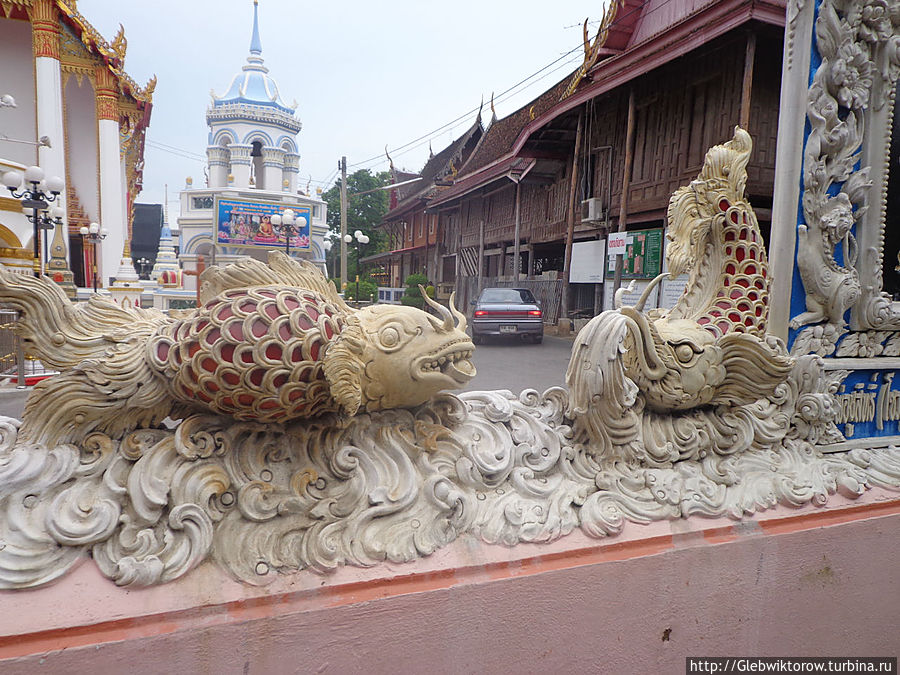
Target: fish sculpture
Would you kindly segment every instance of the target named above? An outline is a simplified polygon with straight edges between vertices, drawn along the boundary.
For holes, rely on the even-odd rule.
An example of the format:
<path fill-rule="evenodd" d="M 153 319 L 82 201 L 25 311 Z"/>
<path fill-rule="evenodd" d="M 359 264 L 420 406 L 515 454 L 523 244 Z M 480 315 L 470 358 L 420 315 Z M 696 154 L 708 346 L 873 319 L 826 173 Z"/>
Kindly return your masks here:
<path fill-rule="evenodd" d="M 408 306 L 374 305 L 356 310 L 348 306 L 314 265 L 272 251 L 267 265 L 252 258 L 223 268 L 212 266 L 201 275 L 200 307 L 173 317 L 156 310 L 122 307 L 95 294 L 88 302 L 72 305 L 54 282 L 0 271 L 0 300 L 23 313 L 16 327 L 27 351 L 61 373 L 36 385 L 27 402 L 20 439 L 35 442 L 58 442 L 82 439 L 91 432 L 118 433 L 203 410 L 248 421 L 274 424 L 339 412 L 346 415 L 422 404 L 442 390 L 462 387 L 476 374 L 471 358 L 475 347 L 466 334 L 466 318 L 451 304 L 450 310 L 422 295 L 438 316 Z"/>

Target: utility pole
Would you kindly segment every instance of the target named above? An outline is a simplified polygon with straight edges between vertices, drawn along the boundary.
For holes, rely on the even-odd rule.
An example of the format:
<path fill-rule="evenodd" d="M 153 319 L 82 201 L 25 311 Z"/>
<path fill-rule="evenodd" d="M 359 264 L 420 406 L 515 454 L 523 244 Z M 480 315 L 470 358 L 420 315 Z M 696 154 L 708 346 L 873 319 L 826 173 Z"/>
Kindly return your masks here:
<path fill-rule="evenodd" d="M 342 156 L 339 166 L 341 171 L 341 176 L 340 199 L 341 204 L 340 223 L 340 248 L 341 270 L 341 287 L 340 291 L 343 292 L 347 282 L 347 244 L 344 237 L 347 233 L 347 190 L 346 186 L 347 176 L 346 169 L 347 171 L 346 157 Z"/>

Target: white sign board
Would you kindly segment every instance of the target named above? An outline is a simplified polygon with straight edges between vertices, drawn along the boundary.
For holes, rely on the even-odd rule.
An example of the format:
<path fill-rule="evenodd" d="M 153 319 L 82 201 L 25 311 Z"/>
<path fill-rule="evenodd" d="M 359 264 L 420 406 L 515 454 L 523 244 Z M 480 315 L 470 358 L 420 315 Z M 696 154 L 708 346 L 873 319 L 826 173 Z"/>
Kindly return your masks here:
<path fill-rule="evenodd" d="M 604 265 L 604 257 L 605 239 L 573 243 L 570 273 L 570 283 L 603 283 Z"/>
<path fill-rule="evenodd" d="M 607 252 L 609 256 L 620 255 L 625 255 L 627 251 L 628 235 L 624 232 L 618 232 L 608 234 L 608 247 Z"/>

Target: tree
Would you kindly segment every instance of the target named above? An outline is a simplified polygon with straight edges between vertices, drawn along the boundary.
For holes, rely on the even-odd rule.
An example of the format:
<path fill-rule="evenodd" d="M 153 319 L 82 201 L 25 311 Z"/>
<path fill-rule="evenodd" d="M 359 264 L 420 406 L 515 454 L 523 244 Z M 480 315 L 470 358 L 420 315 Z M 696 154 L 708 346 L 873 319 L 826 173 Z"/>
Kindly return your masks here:
<path fill-rule="evenodd" d="M 388 210 L 388 190 L 376 189 L 390 184 L 391 176 L 389 172 L 372 173 L 366 169 L 361 169 L 347 176 L 348 207 L 347 212 L 347 233 L 352 235 L 356 230 L 360 230 L 370 238 L 369 243 L 360 247 L 360 256 L 364 257 L 388 250 L 389 243 L 387 235 L 384 231 L 377 227 Z M 334 185 L 324 193 L 323 198 L 327 204 L 327 223 L 332 234 L 334 245 L 328 257 L 333 261 L 329 268 L 336 277 L 340 276 L 340 186 L 341 182 L 339 178 Z M 358 267 L 356 242 L 351 242 L 348 246 L 348 280 L 356 278 Z"/>

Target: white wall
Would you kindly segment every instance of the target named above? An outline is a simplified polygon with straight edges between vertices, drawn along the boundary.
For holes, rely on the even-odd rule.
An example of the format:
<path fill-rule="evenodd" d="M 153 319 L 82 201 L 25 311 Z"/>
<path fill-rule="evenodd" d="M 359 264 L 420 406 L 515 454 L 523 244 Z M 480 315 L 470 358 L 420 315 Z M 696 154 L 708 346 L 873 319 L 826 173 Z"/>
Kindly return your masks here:
<path fill-rule="evenodd" d="M 0 108 L 0 134 L 17 139 L 36 141 L 36 129 L 34 64 L 30 23 L 23 21 L 0 18 L 0 63 L 3 67 L 0 71 L 0 95 L 11 94 L 16 99 L 17 108 Z M 37 146 L 0 140 L 0 157 L 29 166 L 37 163 Z"/>
<path fill-rule="evenodd" d="M 82 78 L 80 86 L 75 75 L 70 75 L 64 86 L 64 93 L 67 114 L 66 125 L 68 152 L 68 174 L 66 178 L 68 184 L 73 186 L 82 207 L 92 222 L 99 222 L 100 215 L 98 177 L 98 148 L 95 93 L 88 78 Z"/>

